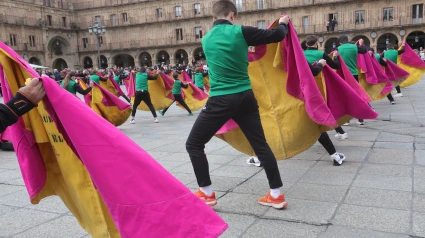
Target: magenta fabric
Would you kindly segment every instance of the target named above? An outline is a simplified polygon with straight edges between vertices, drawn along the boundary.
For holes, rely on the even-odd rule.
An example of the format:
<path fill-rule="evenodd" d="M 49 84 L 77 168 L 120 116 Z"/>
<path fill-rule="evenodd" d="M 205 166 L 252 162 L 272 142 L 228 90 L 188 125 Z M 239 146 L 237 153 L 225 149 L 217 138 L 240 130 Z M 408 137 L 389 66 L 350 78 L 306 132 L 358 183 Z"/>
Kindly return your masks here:
<path fill-rule="evenodd" d="M 190 77 L 187 73 L 187 72 L 183 70 L 181 71 L 183 76 L 184 81 L 193 83 L 192 79 Z"/>
<path fill-rule="evenodd" d="M 336 71 L 339 76 L 344 79 L 351 88 L 365 101 L 370 103 L 371 99 L 367 93 L 356 80 L 351 73 L 351 72 L 340 55 L 338 55 L 338 59 L 340 63 L 340 67 L 341 68 Z"/>
<path fill-rule="evenodd" d="M 127 93 L 128 97 L 134 97 L 135 95 L 135 78 L 133 73 L 131 72 L 129 72 L 129 87 Z"/>
<path fill-rule="evenodd" d="M 371 56 L 367 53 L 365 54 L 358 54 L 357 61 L 358 67 L 363 71 L 361 72 L 365 74 L 365 79 L 368 84 L 370 84 L 375 85 L 379 83 L 379 80 L 376 74 L 374 69 L 372 60 Z M 377 62 L 376 61 L 375 58 L 373 61 Z"/>
<path fill-rule="evenodd" d="M 381 94 L 386 94 L 390 93 L 393 88 L 393 87 L 390 80 L 389 80 L 377 59 L 376 59 L 374 55 L 372 55 L 366 54 L 369 56 L 365 56 L 371 59 L 370 60 L 371 64 L 372 62 L 372 67 L 378 80 L 378 83 L 386 83 L 382 91 L 381 90 Z"/>
<path fill-rule="evenodd" d="M 377 117 L 378 115 L 369 105 L 356 91 L 333 70 L 327 65 L 322 69 L 323 77 L 326 85 L 327 105 L 332 113 L 333 117 L 338 119 L 346 115 L 352 116 L 356 118 L 373 119 Z"/>
<path fill-rule="evenodd" d="M 232 130 L 239 128 L 238 124 L 232 119 L 230 120 L 224 125 L 223 126 L 223 127 L 218 130 L 216 134 L 224 134 Z"/>
<path fill-rule="evenodd" d="M 162 78 L 164 83 L 164 87 L 166 92 L 169 92 L 167 96 L 168 99 L 174 100 L 174 96 L 171 92 L 174 84 L 174 80 L 172 78 L 165 74 L 161 72 L 159 73 Z M 182 96 L 184 99 L 184 94 L 182 91 Z"/>
<path fill-rule="evenodd" d="M 93 82 L 100 90 L 103 96 L 102 100 L 102 104 L 103 104 L 106 106 L 117 106 L 121 111 L 130 108 L 130 104 L 127 103 L 122 100 L 104 88 L 97 84 L 98 83 Z"/>
<path fill-rule="evenodd" d="M 114 79 L 113 76 L 109 76 L 109 79 L 112 83 L 115 89 L 118 91 L 119 95 L 119 96 L 123 96 L 125 95 L 121 88 L 120 87 Z"/>
<path fill-rule="evenodd" d="M 3 141 L 11 141 L 12 137 L 12 135 L 9 128 L 8 128 L 1 134 L 0 135 L 0 144 Z"/>
<path fill-rule="evenodd" d="M 130 95 L 128 95 L 130 88 L 130 78 L 129 78 L 132 73 L 130 72 L 126 79 L 123 79 L 123 82 L 126 89 L 127 95 L 128 96 Z"/>
<path fill-rule="evenodd" d="M 408 78 L 410 75 L 407 71 L 400 67 L 396 64 L 389 60 L 387 60 L 387 65 L 385 68 L 385 73 L 389 80 L 392 81 L 397 81 L 399 80 Z"/>
<path fill-rule="evenodd" d="M 425 68 L 425 63 L 414 51 L 409 45 L 410 44 L 405 44 L 405 51 L 402 55 L 401 53 L 400 61 L 405 64 L 413 67 L 420 68 Z"/>

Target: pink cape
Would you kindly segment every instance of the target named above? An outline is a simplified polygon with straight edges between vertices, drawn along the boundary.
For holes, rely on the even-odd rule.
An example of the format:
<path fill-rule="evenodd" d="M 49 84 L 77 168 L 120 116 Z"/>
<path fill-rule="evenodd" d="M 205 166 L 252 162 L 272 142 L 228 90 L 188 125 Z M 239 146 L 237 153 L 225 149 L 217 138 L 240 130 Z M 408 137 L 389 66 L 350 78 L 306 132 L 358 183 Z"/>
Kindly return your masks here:
<path fill-rule="evenodd" d="M 103 104 L 106 106 L 117 106 L 121 111 L 124 110 L 125 110 L 131 106 L 126 102 L 123 101 L 107 90 L 99 85 L 97 83 L 93 82 L 100 90 L 103 96 L 102 100 L 102 104 Z M 87 94 L 83 96 L 87 105 L 90 105 L 92 99 L 92 95 L 88 94 Z"/>
<path fill-rule="evenodd" d="M 384 82 L 386 83 L 381 93 L 383 95 L 390 93 L 393 87 L 390 80 L 389 79 L 386 75 L 380 64 L 376 59 L 374 55 L 370 55 L 367 53 L 365 57 L 371 58 L 370 59 L 371 64 L 372 62 L 372 67 L 376 76 L 378 80 L 378 83 L 382 83 Z"/>
<path fill-rule="evenodd" d="M 121 88 L 120 87 L 114 79 L 113 76 L 109 76 L 109 79 L 112 83 L 115 89 L 118 91 L 119 95 L 119 96 L 123 96 L 125 95 Z"/>
<path fill-rule="evenodd" d="M 42 80 L 46 92 L 46 96 L 43 101 L 46 109 L 69 146 L 85 165 L 95 185 L 103 199 L 120 233 L 123 238 L 134 237 L 218 237 L 229 227 L 215 212 L 170 174 L 147 153 L 124 134 L 108 122 L 97 115 L 88 107 L 80 103 L 79 99 L 65 91 L 54 81 L 46 76 Z M 21 117 L 17 123 L 11 126 L 12 139 L 26 186 L 31 197 L 35 196 L 44 186 L 46 179 L 46 171 L 43 160 L 32 133 L 26 129 Z M 34 77 L 40 77 L 14 51 L 0 42 L 0 47 L 8 53 L 19 65 L 25 69 Z M 0 64 L 0 79 L 6 102 L 13 97 Z M 78 120 L 74 119 L 78 114 Z"/>
<path fill-rule="evenodd" d="M 385 68 L 385 73 L 387 77 L 388 77 L 390 81 L 398 81 L 398 80 L 407 78 L 411 75 L 409 73 L 390 60 L 387 60 L 387 65 Z"/>
<path fill-rule="evenodd" d="M 414 67 L 419 68 L 425 68 L 425 63 L 414 51 L 409 45 L 410 44 L 405 44 L 405 51 L 402 55 L 401 53 L 400 61 L 404 64 Z"/>

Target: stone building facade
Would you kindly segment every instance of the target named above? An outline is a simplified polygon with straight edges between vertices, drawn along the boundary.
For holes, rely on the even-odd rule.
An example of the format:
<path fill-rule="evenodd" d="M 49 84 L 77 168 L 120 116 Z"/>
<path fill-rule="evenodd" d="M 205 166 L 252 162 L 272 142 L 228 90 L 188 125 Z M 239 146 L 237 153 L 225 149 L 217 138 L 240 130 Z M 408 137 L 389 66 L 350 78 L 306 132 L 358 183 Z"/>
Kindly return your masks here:
<path fill-rule="evenodd" d="M 211 6 L 214 0 L 163 0 L 159 1 L 145 0 L 2 0 L 0 4 L 0 40 L 5 42 L 32 63 L 60 69 L 65 67 L 74 68 L 98 67 L 98 38 L 94 35 L 89 34 L 89 27 L 93 27 L 95 20 L 107 29 L 100 39 L 100 67 L 140 65 L 150 65 L 162 62 L 169 63 L 186 63 L 204 59 L 201 44 L 202 37 L 212 28 Z M 264 28 L 283 13 L 288 14 L 297 31 L 301 43 L 309 33 L 319 36 L 320 49 L 331 52 L 337 45 L 337 37 L 341 34 L 346 34 L 352 40 L 365 39 L 365 43 L 381 51 L 387 42 L 397 43 L 405 40 L 414 48 L 425 47 L 424 0 L 234 0 L 239 12 L 236 24 L 250 25 Z"/>

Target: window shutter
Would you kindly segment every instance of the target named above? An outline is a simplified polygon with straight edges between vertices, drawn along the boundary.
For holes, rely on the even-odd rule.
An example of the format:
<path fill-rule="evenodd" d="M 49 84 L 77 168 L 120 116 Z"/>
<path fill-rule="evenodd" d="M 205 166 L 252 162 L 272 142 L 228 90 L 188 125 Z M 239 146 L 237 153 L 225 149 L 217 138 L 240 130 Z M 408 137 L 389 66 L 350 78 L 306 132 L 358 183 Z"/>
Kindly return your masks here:
<path fill-rule="evenodd" d="M 411 13 L 413 5 L 412 7 L 412 5 L 408 5 L 404 7 L 406 7 L 406 17 L 411 17 Z"/>

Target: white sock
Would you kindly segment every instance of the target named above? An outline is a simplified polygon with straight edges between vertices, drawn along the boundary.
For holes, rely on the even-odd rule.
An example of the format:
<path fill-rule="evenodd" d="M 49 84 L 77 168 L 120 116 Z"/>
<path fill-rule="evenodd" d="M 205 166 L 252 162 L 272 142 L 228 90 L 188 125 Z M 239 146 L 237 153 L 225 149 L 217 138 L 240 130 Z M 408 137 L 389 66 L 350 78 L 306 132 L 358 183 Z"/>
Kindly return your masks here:
<path fill-rule="evenodd" d="M 273 198 L 278 198 L 281 193 L 280 188 L 276 188 L 278 189 L 270 189 L 270 193 Z"/>
<path fill-rule="evenodd" d="M 208 186 L 204 187 L 200 187 L 200 190 L 208 196 L 211 196 L 212 194 L 212 188 L 211 186 Z"/>

